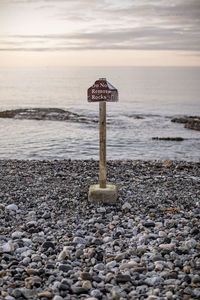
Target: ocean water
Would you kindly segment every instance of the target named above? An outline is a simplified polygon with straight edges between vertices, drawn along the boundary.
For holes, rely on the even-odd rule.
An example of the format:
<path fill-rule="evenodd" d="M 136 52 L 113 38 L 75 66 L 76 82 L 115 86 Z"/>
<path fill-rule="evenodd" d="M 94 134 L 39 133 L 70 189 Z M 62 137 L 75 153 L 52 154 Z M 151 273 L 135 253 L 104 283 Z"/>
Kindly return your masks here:
<path fill-rule="evenodd" d="M 193 115 L 200 115 L 200 67 L 132 67 L 48 68 L 0 68 L 0 110 L 23 108 L 60 108 L 94 118 L 98 118 L 98 103 L 87 103 L 87 90 L 99 77 L 104 77 L 119 90 L 119 103 L 107 103 L 107 159 L 181 160 L 194 161 L 199 161 L 200 153 L 200 132 L 183 128 L 183 124 L 172 123 L 171 119 L 176 116 Z M 0 159 L 87 159 L 98 159 L 99 151 L 98 124 L 91 124 L 57 121 L 6 119 L 0 119 Z M 181 137 L 185 139 L 181 142 L 169 141 L 154 141 L 151 137 Z"/>

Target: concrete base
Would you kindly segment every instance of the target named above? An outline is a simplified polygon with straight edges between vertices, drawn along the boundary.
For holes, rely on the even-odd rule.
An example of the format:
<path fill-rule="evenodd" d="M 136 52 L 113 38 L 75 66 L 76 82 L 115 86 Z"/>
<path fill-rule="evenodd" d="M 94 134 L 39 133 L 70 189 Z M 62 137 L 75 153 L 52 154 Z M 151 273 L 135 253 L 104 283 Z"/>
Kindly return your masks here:
<path fill-rule="evenodd" d="M 117 191 L 117 187 L 114 185 L 106 185 L 106 188 L 100 188 L 98 183 L 95 185 L 91 185 L 89 189 L 88 198 L 89 201 L 93 203 L 98 203 L 109 204 L 111 205 L 116 203 L 117 198 L 118 194 Z"/>

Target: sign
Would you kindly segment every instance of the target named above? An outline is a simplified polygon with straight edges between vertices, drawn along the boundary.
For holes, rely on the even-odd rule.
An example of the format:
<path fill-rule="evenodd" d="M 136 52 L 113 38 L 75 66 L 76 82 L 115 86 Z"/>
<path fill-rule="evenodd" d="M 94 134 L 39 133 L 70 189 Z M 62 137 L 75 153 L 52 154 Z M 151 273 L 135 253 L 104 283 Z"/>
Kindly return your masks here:
<path fill-rule="evenodd" d="M 88 102 L 99 102 L 103 101 L 110 102 L 117 102 L 118 100 L 118 90 L 107 81 L 106 78 L 101 78 L 98 80 L 96 80 L 94 84 L 88 90 Z"/>
<path fill-rule="evenodd" d="M 117 201 L 117 189 L 115 185 L 106 184 L 106 125 L 106 102 L 118 102 L 118 93 L 117 89 L 113 86 L 104 78 L 100 78 L 99 80 L 96 80 L 94 84 L 88 89 L 87 94 L 88 98 L 88 102 L 99 102 L 99 184 L 90 186 L 88 197 L 89 201 L 94 203 L 101 202 L 99 203 L 113 204 Z"/>

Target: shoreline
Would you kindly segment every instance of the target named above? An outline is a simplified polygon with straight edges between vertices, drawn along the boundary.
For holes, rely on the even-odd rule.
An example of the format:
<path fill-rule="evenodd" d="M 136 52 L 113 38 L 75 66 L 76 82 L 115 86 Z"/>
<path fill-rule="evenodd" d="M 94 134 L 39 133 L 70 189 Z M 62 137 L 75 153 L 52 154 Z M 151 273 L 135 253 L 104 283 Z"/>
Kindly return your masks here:
<path fill-rule="evenodd" d="M 1 257 L 0 284 L 1 297 L 8 300 L 37 299 L 69 300 L 82 299 L 198 299 L 200 295 L 200 259 L 199 255 L 200 247 L 200 163 L 183 161 L 145 161 L 141 160 L 107 161 L 107 182 L 118 186 L 119 196 L 117 203 L 111 206 L 89 204 L 87 199 L 89 186 L 98 182 L 98 161 L 94 160 L 0 160 L 0 253 Z"/>

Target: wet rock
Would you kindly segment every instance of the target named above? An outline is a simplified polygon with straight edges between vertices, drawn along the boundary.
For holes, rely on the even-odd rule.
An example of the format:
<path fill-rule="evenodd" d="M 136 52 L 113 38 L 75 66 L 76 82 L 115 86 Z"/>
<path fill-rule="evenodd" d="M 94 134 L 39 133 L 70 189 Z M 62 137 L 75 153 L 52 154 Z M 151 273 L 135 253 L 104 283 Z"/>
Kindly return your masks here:
<path fill-rule="evenodd" d="M 184 141 L 184 138 L 180 137 L 152 137 L 152 140 L 157 140 L 172 141 Z"/>
<path fill-rule="evenodd" d="M 42 120 L 61 121 L 65 121 L 89 123 L 97 122 L 97 120 L 75 113 L 61 109 L 53 108 L 32 108 L 28 109 L 21 109 L 2 111 L 0 113 L 0 118 L 6 118 L 25 119 Z"/>
<path fill-rule="evenodd" d="M 177 123 L 181 123 L 186 125 L 183 127 L 190 129 L 196 130 L 200 130 L 200 117 L 196 116 L 188 116 L 179 118 L 174 118 L 170 121 Z"/>

